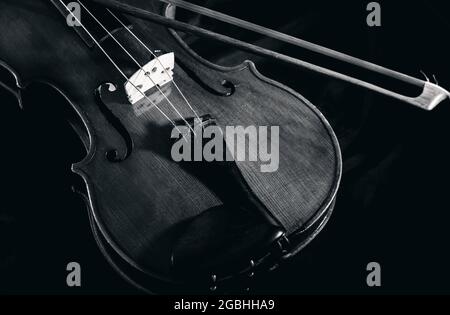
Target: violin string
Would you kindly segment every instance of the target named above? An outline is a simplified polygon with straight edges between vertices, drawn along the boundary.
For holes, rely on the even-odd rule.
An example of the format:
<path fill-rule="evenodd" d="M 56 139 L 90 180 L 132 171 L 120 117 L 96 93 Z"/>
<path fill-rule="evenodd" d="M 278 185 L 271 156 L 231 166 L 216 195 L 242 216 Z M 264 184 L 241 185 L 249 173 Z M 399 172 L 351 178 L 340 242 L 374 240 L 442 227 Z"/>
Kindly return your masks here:
<path fill-rule="evenodd" d="M 194 130 L 183 116 L 176 107 L 169 99 L 159 86 L 151 77 L 145 70 L 143 67 L 132 55 L 119 41 L 104 25 L 100 20 L 95 17 L 95 16 L 81 1 L 77 0 L 77 1 L 95 21 L 100 25 L 102 29 L 104 29 L 108 36 L 110 36 L 124 52 L 128 55 L 144 74 L 152 83 L 158 90 L 183 121 L 190 130 L 196 135 Z"/>
<path fill-rule="evenodd" d="M 173 83 L 175 87 L 178 91 L 184 100 L 195 115 L 198 120 L 200 120 L 200 118 L 196 111 L 195 111 L 193 107 L 175 81 L 172 75 L 169 73 L 160 60 L 160 59 L 142 40 L 128 27 L 121 21 L 117 15 L 112 12 L 108 7 L 107 10 L 125 29 L 144 47 L 160 64 L 163 68 L 165 72 L 168 77 Z"/>
<path fill-rule="evenodd" d="M 83 29 L 89 36 L 104 54 L 118 71 L 125 79 L 128 82 L 148 100 L 172 125 L 176 128 L 178 132 L 184 136 L 184 135 L 172 119 L 169 117 L 147 96 L 132 82 L 129 80 L 125 74 L 109 55 L 106 51 L 89 31 L 81 22 L 77 17 L 67 6 L 62 0 L 58 0 L 62 5 Z"/>

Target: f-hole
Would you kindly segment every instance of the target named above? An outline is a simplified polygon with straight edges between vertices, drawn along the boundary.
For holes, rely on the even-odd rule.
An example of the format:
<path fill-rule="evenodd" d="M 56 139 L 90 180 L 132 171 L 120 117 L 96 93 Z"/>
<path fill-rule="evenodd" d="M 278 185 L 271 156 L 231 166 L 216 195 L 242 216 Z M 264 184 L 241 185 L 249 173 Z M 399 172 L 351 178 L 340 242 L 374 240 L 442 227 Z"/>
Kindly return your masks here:
<path fill-rule="evenodd" d="M 227 80 L 221 80 L 220 85 L 224 88 L 223 92 L 216 89 L 202 80 L 197 74 L 183 63 L 177 59 L 176 64 L 179 66 L 185 71 L 187 75 L 203 88 L 211 94 L 223 97 L 228 97 L 232 96 L 235 92 L 236 88 L 235 84 Z"/>
<path fill-rule="evenodd" d="M 126 149 L 124 155 L 119 154 L 119 150 L 115 148 L 111 149 L 106 152 L 106 158 L 109 162 L 113 163 L 117 163 L 125 161 L 131 154 L 133 150 L 134 144 L 132 138 L 127 130 L 120 120 L 115 115 L 106 105 L 103 101 L 101 96 L 102 90 L 106 88 L 110 90 L 115 88 L 114 84 L 110 83 L 102 85 L 96 90 L 96 95 L 97 103 L 102 113 L 110 124 L 113 126 L 123 139 Z"/>

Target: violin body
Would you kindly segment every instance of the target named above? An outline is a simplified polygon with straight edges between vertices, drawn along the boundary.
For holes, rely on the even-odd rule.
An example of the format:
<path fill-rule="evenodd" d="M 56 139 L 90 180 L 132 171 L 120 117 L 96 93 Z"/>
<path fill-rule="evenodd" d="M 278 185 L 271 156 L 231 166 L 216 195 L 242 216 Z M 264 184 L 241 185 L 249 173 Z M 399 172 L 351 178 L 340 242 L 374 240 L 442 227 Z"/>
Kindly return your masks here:
<path fill-rule="evenodd" d="M 339 185 L 342 164 L 339 145 L 332 129 L 322 114 L 304 97 L 285 86 L 261 75 L 250 60 L 229 69 L 212 64 L 194 53 L 173 30 L 129 16 L 125 17 L 134 32 L 146 46 L 157 52 L 173 52 L 175 56 L 174 80 L 199 115 L 213 117 L 219 126 L 280 126 L 279 143 L 279 169 L 275 172 L 260 172 L 260 161 L 236 161 L 227 176 L 214 169 L 198 164 L 192 167 L 171 160 L 170 124 L 160 112 L 148 104 L 138 108 L 129 102 L 124 88 L 125 80 L 97 45 L 90 45 L 73 28 L 67 25 L 66 20 L 49 0 L 3 0 L 0 4 L 0 27 L 5 30 L 0 35 L 0 65 L 15 76 L 18 98 L 32 82 L 43 82 L 58 91 L 67 102 L 60 106 L 69 108 L 77 118 L 69 122 L 81 139 L 86 149 L 85 159 L 73 165 L 72 171 L 84 179 L 91 223 L 98 243 L 112 265 L 127 279 L 152 291 L 167 292 L 197 288 L 201 290 L 217 289 L 232 283 L 242 283 L 254 270 L 273 269 L 283 260 L 293 256 L 318 234 L 331 214 Z M 124 28 L 113 26 L 114 36 L 142 65 L 153 59 L 148 51 Z M 113 40 L 107 36 L 100 43 L 129 78 L 137 71 L 136 66 Z M 194 117 L 183 96 L 169 83 L 163 90 L 186 120 Z M 127 2 L 153 12 L 168 15 L 175 14 L 174 9 L 155 2 L 138 0 Z M 179 116 L 156 90 L 150 97 L 175 121 Z M 264 207 L 264 218 L 252 210 L 245 214 L 243 209 L 258 208 Z M 179 252 L 190 257 L 173 263 Z M 45 106 L 45 100 L 40 100 L 34 106 Z"/>

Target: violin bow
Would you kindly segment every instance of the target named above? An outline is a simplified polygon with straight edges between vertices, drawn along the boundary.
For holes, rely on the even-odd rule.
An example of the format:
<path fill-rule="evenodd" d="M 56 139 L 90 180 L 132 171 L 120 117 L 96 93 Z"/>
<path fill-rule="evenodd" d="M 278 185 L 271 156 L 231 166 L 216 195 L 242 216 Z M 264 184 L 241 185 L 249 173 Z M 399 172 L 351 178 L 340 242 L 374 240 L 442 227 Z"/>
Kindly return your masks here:
<path fill-rule="evenodd" d="M 421 95 L 414 97 L 407 96 L 351 76 L 329 69 L 280 53 L 239 40 L 225 35 L 214 32 L 170 18 L 130 5 L 114 0 L 89 0 L 98 4 L 132 16 L 166 26 L 170 28 L 213 40 L 219 41 L 260 56 L 267 57 L 327 76 L 347 82 L 384 95 L 418 107 L 422 109 L 430 111 L 450 96 L 449 92 L 437 84 L 419 79 L 355 57 L 276 31 L 235 17 L 181 0 L 155 0 L 202 15 L 284 42 L 342 62 L 374 72 L 413 85 L 422 89 Z"/>

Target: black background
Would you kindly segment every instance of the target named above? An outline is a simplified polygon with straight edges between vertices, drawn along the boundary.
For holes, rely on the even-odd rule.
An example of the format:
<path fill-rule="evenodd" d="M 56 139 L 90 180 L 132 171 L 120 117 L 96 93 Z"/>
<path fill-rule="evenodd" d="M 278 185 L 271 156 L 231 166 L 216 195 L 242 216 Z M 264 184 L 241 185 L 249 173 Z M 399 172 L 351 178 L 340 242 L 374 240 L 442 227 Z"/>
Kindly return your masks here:
<path fill-rule="evenodd" d="M 240 53 L 234 49 L 188 36 L 187 41 L 203 56 L 220 64 L 231 65 L 246 59 L 253 59 L 262 73 L 291 87 L 306 97 L 324 113 L 337 133 L 344 154 L 344 176 L 335 211 L 324 231 L 299 255 L 276 271 L 258 280 L 252 292 L 273 294 L 330 293 L 450 293 L 449 214 L 447 184 L 449 172 L 448 136 L 449 102 L 444 102 L 434 112 L 426 112 L 349 85 L 268 60 Z M 0 293 L 56 293 L 69 294 L 140 293 L 123 281 L 104 260 L 93 241 L 83 200 L 71 191 L 72 183 L 80 180 L 70 173 L 70 163 L 83 159 L 79 142 L 57 115 L 48 110 L 48 100 L 32 98 L 26 100 L 26 110 L 20 111 L 12 95 L 0 90 L 1 110 L 0 138 L 1 144 L 0 263 Z M 196 2 L 291 34 L 419 77 L 421 69 L 430 76 L 435 73 L 441 85 L 450 89 L 449 11 L 441 1 L 379 1 L 382 9 L 382 27 L 369 28 L 366 23 L 368 1 L 275 1 L 209 0 Z M 181 16 L 212 28 L 307 60 L 316 61 L 352 73 L 353 69 L 281 44 L 250 34 L 193 17 Z M 82 265 L 82 288 L 66 287 L 66 265 L 73 260 Z M 380 263 L 382 270 L 382 287 L 370 289 L 366 284 L 367 264 L 373 261 Z M 366 73 L 359 74 L 371 79 L 378 79 Z"/>

